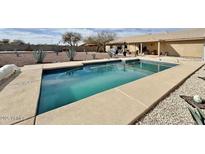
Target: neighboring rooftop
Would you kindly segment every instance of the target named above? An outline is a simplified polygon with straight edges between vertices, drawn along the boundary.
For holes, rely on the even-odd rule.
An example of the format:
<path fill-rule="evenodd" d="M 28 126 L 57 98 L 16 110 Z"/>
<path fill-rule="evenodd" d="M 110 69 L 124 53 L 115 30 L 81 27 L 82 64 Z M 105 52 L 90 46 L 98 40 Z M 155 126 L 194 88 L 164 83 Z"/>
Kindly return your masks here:
<path fill-rule="evenodd" d="M 193 29 L 189 29 L 175 32 L 168 32 L 155 34 L 139 35 L 132 36 L 128 37 L 124 37 L 118 38 L 115 40 L 110 42 L 109 44 L 118 44 L 126 42 L 127 43 L 138 43 L 149 42 L 164 41 L 171 41 L 188 40 L 198 40 L 205 39 L 205 28 L 197 28 Z"/>

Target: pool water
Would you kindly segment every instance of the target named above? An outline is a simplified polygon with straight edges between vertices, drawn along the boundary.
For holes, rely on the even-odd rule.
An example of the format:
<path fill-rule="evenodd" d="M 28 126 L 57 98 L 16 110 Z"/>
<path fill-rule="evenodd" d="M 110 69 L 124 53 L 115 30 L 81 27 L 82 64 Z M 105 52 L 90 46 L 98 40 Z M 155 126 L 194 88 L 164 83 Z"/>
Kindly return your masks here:
<path fill-rule="evenodd" d="M 116 62 L 99 64 L 85 65 L 86 66 L 70 69 L 62 69 L 46 71 L 43 72 L 41 87 L 41 91 L 39 101 L 37 115 L 51 110 L 74 102 L 95 94 L 127 83 L 144 77 L 152 74 L 169 68 L 175 66 L 174 64 L 163 63 L 159 63 L 147 61 L 135 60 L 136 61 L 120 62 Z"/>

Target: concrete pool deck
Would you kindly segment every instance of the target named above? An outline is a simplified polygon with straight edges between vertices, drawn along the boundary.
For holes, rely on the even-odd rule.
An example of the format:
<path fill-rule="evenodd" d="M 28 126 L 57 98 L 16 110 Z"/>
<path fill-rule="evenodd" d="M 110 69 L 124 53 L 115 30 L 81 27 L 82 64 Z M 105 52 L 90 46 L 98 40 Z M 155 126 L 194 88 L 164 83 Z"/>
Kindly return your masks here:
<path fill-rule="evenodd" d="M 168 94 L 188 77 L 205 64 L 199 61 L 187 61 L 172 59 L 160 59 L 163 62 L 170 62 L 175 63 L 179 61 L 180 65 L 129 83 L 123 85 L 97 94 L 70 104 L 61 107 L 36 116 L 36 113 L 41 81 L 42 70 L 47 69 L 54 69 L 68 67 L 76 67 L 83 66 L 83 64 L 121 60 L 122 58 L 118 59 L 109 59 L 86 61 L 59 63 L 32 65 L 28 65 L 21 68 L 22 73 L 13 80 L 5 87 L 0 91 L 0 124 L 74 124 L 131 124 L 150 109 Z M 123 58 L 123 60 L 128 59 L 138 59 L 138 58 L 147 60 L 158 61 L 159 59 L 146 57 L 139 57 L 135 58 Z"/>

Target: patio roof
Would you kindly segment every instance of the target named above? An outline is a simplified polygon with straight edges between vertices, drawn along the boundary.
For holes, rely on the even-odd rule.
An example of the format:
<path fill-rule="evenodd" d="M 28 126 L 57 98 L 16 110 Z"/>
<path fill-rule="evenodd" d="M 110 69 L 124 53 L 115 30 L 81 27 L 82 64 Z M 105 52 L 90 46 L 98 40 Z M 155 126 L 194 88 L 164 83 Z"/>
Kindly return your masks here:
<path fill-rule="evenodd" d="M 140 43 L 149 42 L 166 41 L 175 41 L 192 40 L 198 40 L 205 39 L 205 28 L 198 28 L 194 29 L 190 29 L 181 31 L 173 32 L 160 33 L 156 34 L 139 35 L 127 37 L 122 37 L 110 42 L 109 44 L 120 44 L 125 42 L 128 43 Z"/>

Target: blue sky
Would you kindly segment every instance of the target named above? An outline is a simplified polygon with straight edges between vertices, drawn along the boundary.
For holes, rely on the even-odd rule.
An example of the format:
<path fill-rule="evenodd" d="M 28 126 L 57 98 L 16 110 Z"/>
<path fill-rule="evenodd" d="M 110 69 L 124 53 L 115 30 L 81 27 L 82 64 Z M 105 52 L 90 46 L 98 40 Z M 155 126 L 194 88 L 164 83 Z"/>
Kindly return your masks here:
<path fill-rule="evenodd" d="M 118 35 L 116 36 L 119 37 L 134 35 L 139 35 L 151 33 L 168 32 L 176 31 L 181 29 L 171 28 L 0 28 L 0 40 L 5 38 L 8 39 L 12 40 L 16 39 L 20 39 L 28 43 L 28 42 L 32 44 L 57 44 L 62 38 L 62 34 L 66 32 L 76 32 L 81 33 L 83 37 L 87 37 L 91 35 L 95 35 L 98 32 L 103 31 L 107 31 L 114 32 Z"/>

